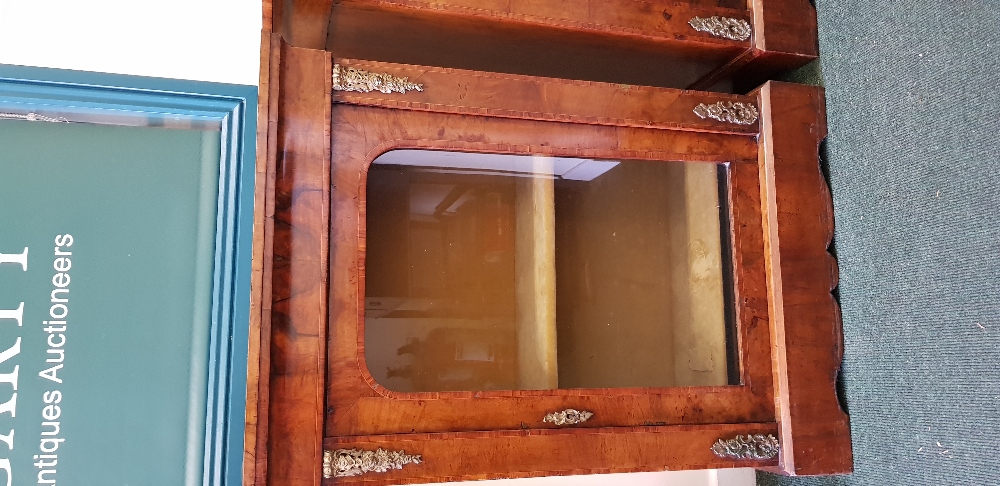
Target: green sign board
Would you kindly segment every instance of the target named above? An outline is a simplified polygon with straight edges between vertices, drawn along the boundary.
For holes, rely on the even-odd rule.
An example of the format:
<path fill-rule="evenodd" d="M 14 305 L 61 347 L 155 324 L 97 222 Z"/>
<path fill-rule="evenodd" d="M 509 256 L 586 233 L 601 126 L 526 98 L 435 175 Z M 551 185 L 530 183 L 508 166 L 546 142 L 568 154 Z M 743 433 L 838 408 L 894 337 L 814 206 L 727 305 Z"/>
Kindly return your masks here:
<path fill-rule="evenodd" d="M 26 102 L 24 82 L 0 92 L 0 486 L 36 484 L 169 485 L 238 484 L 245 385 L 249 236 L 252 181 L 242 150 L 244 101 L 235 103 L 238 112 L 222 110 L 217 122 L 203 113 L 190 114 L 198 99 L 184 98 L 188 111 L 177 110 L 179 94 L 158 94 L 147 100 L 131 99 L 132 111 L 116 106 L 101 114 L 109 99 L 79 101 L 89 88 L 57 86 L 72 103 Z M 149 115 L 156 96 L 162 111 L 160 118 Z M 32 108 L 45 108 L 50 114 L 42 116 Z"/>

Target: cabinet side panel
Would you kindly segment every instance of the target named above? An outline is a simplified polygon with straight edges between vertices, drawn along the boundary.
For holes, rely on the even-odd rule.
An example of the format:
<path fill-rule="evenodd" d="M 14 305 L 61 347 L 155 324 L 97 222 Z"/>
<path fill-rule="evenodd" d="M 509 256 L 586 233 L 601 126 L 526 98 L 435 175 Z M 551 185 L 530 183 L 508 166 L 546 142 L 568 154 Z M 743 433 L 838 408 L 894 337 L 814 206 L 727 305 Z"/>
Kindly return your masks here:
<path fill-rule="evenodd" d="M 733 92 L 745 93 L 769 79 L 802 66 L 819 56 L 816 10 L 809 0 L 749 0 L 752 16 L 753 37 L 752 46 L 741 55 L 733 56 L 729 62 L 693 83 L 687 89 L 714 90 L 722 86 L 718 84 L 728 79 L 734 81 Z"/>
<path fill-rule="evenodd" d="M 750 0 L 753 11 L 754 44 L 749 57 L 745 56 L 746 64 L 734 70 L 735 92 L 744 93 L 769 79 L 802 66 L 819 57 L 817 20 L 815 7 L 807 0 Z"/>
<path fill-rule="evenodd" d="M 815 58 L 818 54 L 818 31 L 815 7 L 807 0 L 751 0 L 750 4 L 753 12 L 754 46 L 758 50 L 776 54 L 808 56 Z"/>
<path fill-rule="evenodd" d="M 269 407 L 267 484 L 304 486 L 319 484 L 323 419 L 327 286 L 327 256 L 329 196 L 329 141 L 330 89 L 328 58 L 323 52 L 284 48 L 281 55 L 274 214 L 270 364 L 270 400 Z"/>
<path fill-rule="evenodd" d="M 839 306 L 831 293 L 838 281 L 836 262 L 828 252 L 833 234 L 832 204 L 828 187 L 819 168 L 818 147 L 826 134 L 824 96 L 821 88 L 785 83 L 769 82 L 756 91 L 761 100 L 762 130 L 760 150 L 761 183 L 770 306 L 772 310 L 773 367 L 775 375 L 775 398 L 782 445 L 780 472 L 792 475 L 809 475 L 846 473 L 852 471 L 852 456 L 848 418 L 840 407 L 836 389 L 836 380 L 842 356 L 842 339 Z"/>
<path fill-rule="evenodd" d="M 259 87 L 256 178 L 254 209 L 254 224 L 251 309 L 249 341 L 246 428 L 244 447 L 244 484 L 248 486 L 265 484 L 266 474 L 267 415 L 269 395 L 270 343 L 271 295 L 271 273 L 273 261 L 273 235 L 276 117 L 277 112 L 278 66 L 280 62 L 280 39 L 265 28 L 262 32 L 260 81 Z"/>

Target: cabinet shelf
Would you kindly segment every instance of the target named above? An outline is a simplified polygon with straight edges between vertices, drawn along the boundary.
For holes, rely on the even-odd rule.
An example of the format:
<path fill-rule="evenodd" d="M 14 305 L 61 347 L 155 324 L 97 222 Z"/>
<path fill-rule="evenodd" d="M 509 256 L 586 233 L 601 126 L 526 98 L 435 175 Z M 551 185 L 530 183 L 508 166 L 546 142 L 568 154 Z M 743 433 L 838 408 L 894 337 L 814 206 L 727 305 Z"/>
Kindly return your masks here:
<path fill-rule="evenodd" d="M 328 50 L 338 57 L 549 77 L 677 88 L 748 91 L 777 72 L 791 70 L 817 58 L 818 52 L 815 10 L 808 0 L 741 1 L 737 0 L 532 0 L 528 1 L 464 0 L 337 0 L 309 1 L 296 0 L 281 3 L 274 16 L 275 30 L 294 46 Z"/>

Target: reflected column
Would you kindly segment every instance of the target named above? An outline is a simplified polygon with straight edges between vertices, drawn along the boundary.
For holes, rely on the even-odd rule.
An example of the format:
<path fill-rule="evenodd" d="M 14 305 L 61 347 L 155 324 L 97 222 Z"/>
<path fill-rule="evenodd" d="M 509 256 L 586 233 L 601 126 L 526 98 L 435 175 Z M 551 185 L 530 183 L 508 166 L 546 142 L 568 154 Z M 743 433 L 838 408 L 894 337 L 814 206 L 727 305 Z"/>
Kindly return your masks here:
<path fill-rule="evenodd" d="M 518 389 L 558 389 L 555 300 L 556 296 L 555 275 L 555 204 L 553 171 L 551 158 L 535 156 L 532 161 L 535 176 L 518 179 L 515 198 L 515 272 L 517 334 L 518 346 Z"/>

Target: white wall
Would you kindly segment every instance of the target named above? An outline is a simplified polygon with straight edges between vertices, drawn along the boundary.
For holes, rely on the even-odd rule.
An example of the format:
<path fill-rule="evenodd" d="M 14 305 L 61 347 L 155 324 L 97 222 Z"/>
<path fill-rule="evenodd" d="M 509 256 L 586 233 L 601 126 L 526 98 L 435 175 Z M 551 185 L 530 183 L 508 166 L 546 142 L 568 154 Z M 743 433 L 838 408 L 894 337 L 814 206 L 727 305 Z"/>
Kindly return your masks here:
<path fill-rule="evenodd" d="M 47 67 L 250 85 L 257 85 L 261 20 L 261 1 L 255 0 L 0 0 L 0 64 Z"/>
<path fill-rule="evenodd" d="M 261 0 L 0 0 L 0 63 L 249 85 L 258 84 Z M 611 484 L 626 486 L 754 486 L 754 475 L 751 469 L 736 469 L 556 477 L 476 482 L 476 486 L 602 486 Z"/>

